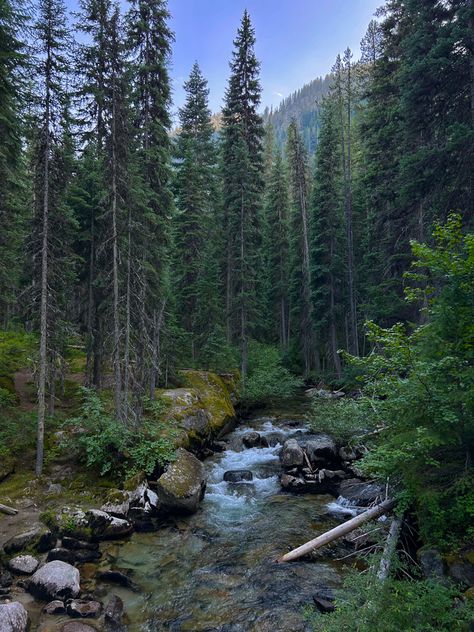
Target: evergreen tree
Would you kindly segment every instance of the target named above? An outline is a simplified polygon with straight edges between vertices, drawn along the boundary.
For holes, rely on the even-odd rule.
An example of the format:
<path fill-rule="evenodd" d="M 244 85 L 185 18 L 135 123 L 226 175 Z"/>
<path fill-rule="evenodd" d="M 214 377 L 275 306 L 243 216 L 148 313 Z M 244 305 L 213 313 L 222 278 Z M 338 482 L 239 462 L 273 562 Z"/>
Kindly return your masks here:
<path fill-rule="evenodd" d="M 313 193 L 311 203 L 311 226 L 312 230 L 311 251 L 313 298 L 313 316 L 322 355 L 330 369 L 337 377 L 341 378 L 341 361 L 338 353 L 339 345 L 339 337 L 344 301 L 343 291 L 344 281 L 344 236 L 343 195 L 339 137 L 336 104 L 333 98 L 327 98 L 324 102 L 321 115 L 321 130 L 316 154 Z"/>
<path fill-rule="evenodd" d="M 38 412 L 36 474 L 41 474 L 43 465 L 44 437 L 46 410 L 46 392 L 49 381 L 51 391 L 51 381 L 55 376 L 50 367 L 56 365 L 64 341 L 65 329 L 58 330 L 59 323 L 66 318 L 64 294 L 71 279 L 67 273 L 69 267 L 67 254 L 71 239 L 69 233 L 72 223 L 65 205 L 65 188 L 70 178 L 69 158 L 72 152 L 69 146 L 69 131 L 61 123 L 67 123 L 68 117 L 64 115 L 67 100 L 64 87 L 68 66 L 67 58 L 68 46 L 67 31 L 64 26 L 65 18 L 65 7 L 60 0 L 41 0 L 38 19 L 35 25 L 35 31 L 38 53 L 38 97 L 37 132 L 34 151 L 34 214 L 33 235 L 37 238 L 33 243 L 33 280 L 34 300 L 38 302 L 40 335 L 38 377 Z"/>
<path fill-rule="evenodd" d="M 87 203 L 88 215 L 83 215 L 81 220 L 82 232 L 83 255 L 87 261 L 87 273 L 83 278 L 87 309 L 82 311 L 81 319 L 86 335 L 87 360 L 86 365 L 86 383 L 98 387 L 102 386 L 102 372 L 104 362 L 107 282 L 102 272 L 101 249 L 100 244 L 105 240 L 106 228 L 102 220 L 105 216 L 103 201 L 105 197 L 102 174 L 105 162 L 105 144 L 106 130 L 105 111 L 108 40 L 108 30 L 112 7 L 111 0 L 81 0 L 78 27 L 86 36 L 86 43 L 80 44 L 75 73 L 78 81 L 79 111 L 79 123 L 81 124 L 86 145 L 94 157 L 89 153 L 87 161 L 91 170 L 97 174 L 94 188 L 86 187 L 85 194 L 90 199 Z"/>
<path fill-rule="evenodd" d="M 264 250 L 267 254 L 265 261 L 269 285 L 269 320 L 273 336 L 277 335 L 282 352 L 287 352 L 289 347 L 290 320 L 289 309 L 289 259 L 290 243 L 289 236 L 290 206 L 288 182 L 285 165 L 280 151 L 276 151 L 274 160 L 268 180 L 265 209 L 268 227 L 267 238 L 264 242 Z"/>
<path fill-rule="evenodd" d="M 139 338 L 137 352 L 137 379 L 142 388 L 148 383 L 150 397 L 154 398 L 155 388 L 164 359 L 161 355 L 161 338 L 166 321 L 170 299 L 170 288 L 169 275 L 171 224 L 173 204 L 170 182 L 170 140 L 169 135 L 170 121 L 169 110 L 171 91 L 168 67 L 173 36 L 168 26 L 169 15 L 166 0 L 134 0 L 128 16 L 128 41 L 133 89 L 132 101 L 135 113 L 135 125 L 138 148 L 138 168 L 143 184 L 143 213 L 140 219 L 141 239 L 136 245 L 141 255 L 136 272 L 138 279 L 137 307 L 139 311 Z M 171 316 L 168 336 L 171 336 Z"/>
<path fill-rule="evenodd" d="M 200 357 L 200 352 L 218 318 L 219 297 L 218 272 L 211 249 L 215 250 L 218 237 L 216 230 L 218 216 L 217 209 L 217 158 L 213 138 L 213 131 L 208 101 L 207 81 L 203 78 L 199 66 L 195 62 L 188 80 L 184 85 L 187 95 L 185 105 L 179 110 L 180 130 L 176 145 L 176 183 L 178 215 L 176 223 L 176 238 L 175 267 L 178 311 L 183 327 L 191 336 L 192 357 L 193 361 Z"/>
<path fill-rule="evenodd" d="M 256 327 L 256 291 L 260 260 L 260 239 L 259 220 L 261 209 L 263 184 L 262 175 L 263 158 L 262 153 L 263 123 L 257 111 L 260 101 L 259 65 L 254 52 L 255 34 L 248 14 L 245 10 L 234 44 L 233 58 L 230 64 L 231 74 L 226 94 L 223 115 L 223 190 L 225 214 L 224 225 L 227 255 L 224 265 L 226 288 L 227 334 L 229 341 L 238 340 L 241 351 L 241 369 L 243 378 L 247 375 L 248 352 L 248 341 Z"/>
<path fill-rule="evenodd" d="M 25 227 L 25 215 L 22 202 L 22 181 L 24 174 L 24 165 L 21 141 L 21 130 L 22 126 L 21 115 L 22 96 L 21 91 L 22 79 L 21 72 L 26 62 L 23 44 L 20 39 L 24 18 L 16 4 L 7 0 L 1 0 L 0 5 L 0 183 L 0 313 L 0 321 L 7 327 L 14 304 L 20 278 L 22 258 L 21 250 Z"/>
<path fill-rule="evenodd" d="M 310 258 L 309 249 L 309 216 L 308 211 L 310 190 L 308 158 L 295 119 L 288 128 L 287 157 L 289 169 L 291 197 L 292 201 L 291 228 L 291 312 L 295 337 L 298 342 L 302 360 L 304 379 L 308 378 L 312 368 L 319 368 L 319 357 L 316 352 L 311 312 L 312 308 Z"/>

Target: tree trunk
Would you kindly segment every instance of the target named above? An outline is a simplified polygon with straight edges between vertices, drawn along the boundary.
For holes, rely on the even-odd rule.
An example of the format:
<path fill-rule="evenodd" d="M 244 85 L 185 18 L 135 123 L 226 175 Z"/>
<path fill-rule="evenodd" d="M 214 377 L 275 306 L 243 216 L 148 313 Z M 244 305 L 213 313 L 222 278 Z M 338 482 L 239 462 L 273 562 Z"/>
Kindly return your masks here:
<path fill-rule="evenodd" d="M 113 312 L 114 334 L 114 351 L 113 355 L 114 375 L 114 391 L 115 407 L 117 418 L 121 420 L 123 417 L 121 367 L 120 340 L 119 285 L 119 255 L 118 238 L 117 219 L 118 207 L 117 202 L 118 198 L 117 181 L 117 167 L 116 144 L 117 140 L 116 135 L 116 96 L 114 87 L 112 114 L 112 222 L 113 291 Z"/>
<path fill-rule="evenodd" d="M 285 562 L 292 561 L 306 555 L 314 550 L 318 549 L 349 533 L 368 521 L 377 518 L 393 509 L 395 502 L 392 500 L 387 500 L 369 509 L 361 514 L 300 546 L 287 553 L 277 560 L 280 562 Z"/>
<path fill-rule="evenodd" d="M 41 475 L 43 467 L 46 400 L 47 360 L 48 316 L 48 261 L 49 219 L 49 181 L 50 151 L 50 118 L 51 98 L 50 94 L 51 54 L 48 46 L 45 75 L 46 94 L 44 131 L 45 135 L 44 158 L 43 195 L 43 209 L 41 263 L 41 287 L 40 310 L 40 336 L 39 359 L 38 402 L 37 443 L 36 465 L 35 469 L 37 477 Z"/>
<path fill-rule="evenodd" d="M 392 521 L 381 560 L 379 570 L 376 577 L 382 582 L 386 580 L 389 574 L 392 559 L 396 548 L 400 533 L 402 523 L 402 519 L 395 517 Z"/>

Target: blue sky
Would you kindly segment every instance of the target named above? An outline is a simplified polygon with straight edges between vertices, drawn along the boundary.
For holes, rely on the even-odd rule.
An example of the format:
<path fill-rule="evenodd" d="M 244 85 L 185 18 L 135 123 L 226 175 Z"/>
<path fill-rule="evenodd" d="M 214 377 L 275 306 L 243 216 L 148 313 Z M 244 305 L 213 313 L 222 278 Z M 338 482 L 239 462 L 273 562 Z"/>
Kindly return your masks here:
<path fill-rule="evenodd" d="M 198 61 L 205 76 L 209 80 L 211 109 L 215 112 L 220 110 L 229 72 L 228 64 L 233 47 L 232 43 L 244 9 L 248 9 L 257 34 L 256 52 L 261 63 L 262 107 L 279 104 L 280 100 L 312 79 L 329 71 L 337 54 L 349 46 L 357 57 L 360 41 L 376 8 L 382 4 L 383 0 L 169 0 L 169 9 L 172 16 L 171 27 L 175 33 L 171 74 L 173 79 L 174 111 L 182 104 L 183 98 L 182 84 L 188 75 L 194 60 Z"/>

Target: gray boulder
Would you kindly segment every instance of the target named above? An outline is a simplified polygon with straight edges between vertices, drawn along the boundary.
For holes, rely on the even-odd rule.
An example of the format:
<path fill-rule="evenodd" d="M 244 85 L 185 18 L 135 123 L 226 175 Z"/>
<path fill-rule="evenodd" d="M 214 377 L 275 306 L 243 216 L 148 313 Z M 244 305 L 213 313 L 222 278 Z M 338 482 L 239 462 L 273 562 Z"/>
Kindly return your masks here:
<path fill-rule="evenodd" d="M 157 484 L 157 493 L 160 501 L 166 509 L 187 512 L 195 512 L 200 502 L 204 496 L 206 484 L 206 478 L 204 466 L 195 456 L 181 447 L 176 453 L 176 460 L 168 465 L 166 472 L 159 477 Z"/>
<path fill-rule="evenodd" d="M 104 511 L 92 509 L 87 512 L 86 516 L 87 522 L 91 532 L 92 539 L 101 540 L 119 538 L 130 534 L 133 530 L 133 525 L 128 521 L 111 515 Z"/>
<path fill-rule="evenodd" d="M 61 560 L 70 564 L 74 564 L 76 560 L 76 556 L 75 556 L 74 552 L 66 548 L 59 547 L 57 548 L 51 549 L 48 553 L 47 557 L 47 561 Z"/>
<path fill-rule="evenodd" d="M 18 574 L 29 575 L 35 572 L 40 562 L 34 557 L 30 555 L 21 555 L 13 558 L 8 562 L 8 567 L 13 573 Z"/>
<path fill-rule="evenodd" d="M 473 587 L 474 585 L 474 565 L 467 560 L 463 559 L 459 559 L 450 564 L 449 569 L 449 574 L 452 579 L 456 582 L 468 588 Z"/>
<path fill-rule="evenodd" d="M 302 448 L 299 444 L 296 439 L 288 439 L 284 444 L 282 449 L 280 453 L 280 459 L 283 466 L 288 468 L 300 466 L 304 464 L 304 453 Z"/>
<path fill-rule="evenodd" d="M 25 632 L 28 628 L 28 615 L 23 605 L 18 602 L 12 602 L 0 605 L 0 632 Z"/>
<path fill-rule="evenodd" d="M 61 600 L 77 597 L 80 591 L 80 575 L 78 569 L 71 565 L 59 560 L 55 560 L 47 563 L 34 573 L 29 582 L 28 589 L 33 596 L 46 601 L 58 599 Z"/>
<path fill-rule="evenodd" d="M 123 629 L 122 623 L 123 610 L 124 608 L 122 599 L 116 595 L 111 595 L 108 603 L 105 608 L 104 615 L 105 628 L 106 632 L 117 632 Z"/>
<path fill-rule="evenodd" d="M 417 555 L 424 577 L 428 579 L 439 579 L 443 577 L 445 572 L 445 565 L 442 557 L 439 551 L 435 549 L 421 549 L 417 551 Z"/>
<path fill-rule="evenodd" d="M 338 459 L 338 453 L 336 443 L 332 436 L 325 434 L 316 434 L 314 435 L 304 436 L 299 442 L 300 446 L 305 449 L 309 459 L 312 464 L 318 464 L 324 461 L 333 461 Z"/>
<path fill-rule="evenodd" d="M 348 479 L 341 482 L 339 489 L 339 495 L 356 505 L 363 506 L 367 506 L 382 498 L 385 493 L 384 487 L 376 483 L 364 482 L 358 479 Z"/>
<path fill-rule="evenodd" d="M 44 552 L 54 547 L 56 540 L 51 531 L 45 527 L 39 525 L 26 532 L 17 535 L 9 539 L 3 546 L 5 553 L 10 555 L 18 552 L 28 547 L 34 548 L 39 552 Z"/>

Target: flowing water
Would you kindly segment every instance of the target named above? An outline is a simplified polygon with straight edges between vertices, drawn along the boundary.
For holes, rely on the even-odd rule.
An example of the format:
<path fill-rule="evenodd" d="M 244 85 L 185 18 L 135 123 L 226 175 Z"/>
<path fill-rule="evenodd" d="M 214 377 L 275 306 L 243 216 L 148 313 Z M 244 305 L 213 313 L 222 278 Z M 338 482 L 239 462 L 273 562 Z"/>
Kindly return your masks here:
<path fill-rule="evenodd" d="M 280 467 L 278 453 L 285 438 L 305 431 L 303 418 L 293 415 L 270 414 L 248 418 L 228 437 L 229 450 L 207 459 L 208 484 L 205 498 L 198 512 L 192 516 L 173 519 L 156 533 L 135 533 L 127 543 L 112 546 L 108 551 L 108 558 L 115 566 L 133 570 L 133 579 L 141 589 L 136 593 L 119 589 L 114 591 L 124 599 L 130 632 L 156 632 L 161 630 L 199 632 L 297 632 L 309 629 L 303 615 L 304 607 L 312 603 L 312 597 L 319 588 L 337 586 L 340 582 L 340 566 L 334 560 L 321 558 L 314 562 L 275 563 L 276 558 L 288 550 L 330 528 L 340 520 L 328 516 L 328 506 L 333 500 L 330 496 L 312 495 L 296 496 L 282 493 L 279 484 Z M 241 436 L 254 429 L 267 438 L 270 448 L 242 448 Z M 253 472 L 252 482 L 228 483 L 223 481 L 224 471 L 244 468 Z"/>

